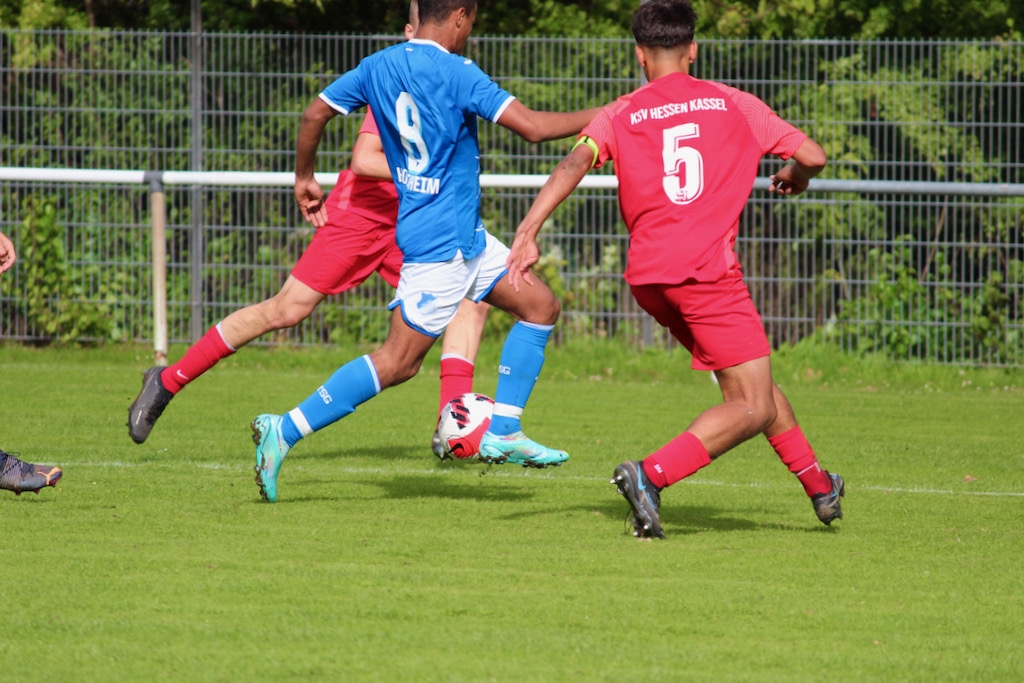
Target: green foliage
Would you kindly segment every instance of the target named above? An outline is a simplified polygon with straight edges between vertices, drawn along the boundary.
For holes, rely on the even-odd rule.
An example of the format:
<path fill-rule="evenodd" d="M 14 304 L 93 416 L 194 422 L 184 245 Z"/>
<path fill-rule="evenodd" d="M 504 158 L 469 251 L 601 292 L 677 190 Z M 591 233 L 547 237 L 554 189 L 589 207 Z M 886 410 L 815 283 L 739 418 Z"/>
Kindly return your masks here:
<path fill-rule="evenodd" d="M 21 232 L 17 235 L 19 279 L 25 284 L 19 294 L 25 303 L 30 325 L 61 342 L 74 341 L 84 338 L 103 339 L 117 338 L 118 332 L 110 316 L 110 307 L 102 302 L 107 298 L 107 288 L 101 285 L 97 297 L 86 297 L 82 282 L 96 281 L 101 266 L 97 263 L 84 263 L 76 268 L 70 265 L 67 258 L 65 229 L 59 222 L 56 208 L 51 202 L 30 197 L 23 206 L 25 217 Z M 6 279 L 3 284 L 6 291 L 8 286 Z"/>
<path fill-rule="evenodd" d="M 515 17 L 522 27 L 518 30 L 507 30 L 516 28 L 507 17 L 503 19 L 507 27 L 503 32 L 545 36 L 610 37 L 631 37 L 630 28 L 631 15 L 635 8 L 635 3 L 618 0 L 606 0 L 602 2 L 564 2 L 560 0 L 529 0 L 529 8 L 524 16 Z"/>
<path fill-rule="evenodd" d="M 1018 282 L 1014 257 L 993 264 L 999 245 L 1015 243 L 1022 227 L 1019 198 L 999 200 L 989 204 L 966 203 L 959 208 L 931 213 L 902 211 L 897 202 L 875 202 L 852 194 L 831 196 L 829 203 L 796 202 L 790 209 L 801 225 L 812 226 L 794 259 L 818 258 L 818 292 L 840 289 L 839 327 L 827 325 L 820 333 L 847 348 L 899 358 L 932 358 L 955 362 L 1013 363 L 1024 349 L 1013 327 L 1024 319 L 1018 299 L 1007 295 L 1006 286 Z M 921 45 L 906 52 L 908 60 L 897 69 L 876 61 L 869 46 L 820 64 L 821 82 L 812 87 L 797 86 L 780 91 L 776 105 L 784 119 L 811 121 L 805 128 L 820 142 L 831 160 L 825 176 L 844 179 L 905 180 L 912 165 L 915 180 L 986 183 L 1019 182 L 1016 172 L 1022 150 L 1007 137 L 1013 126 L 1001 124 L 992 136 L 981 136 L 971 129 L 977 119 L 1000 118 L 999 89 L 990 87 L 992 80 L 1013 89 L 1024 77 L 1015 49 L 998 42 L 988 44 L 965 44 L 962 49 L 933 52 Z M 987 80 L 988 84 L 962 106 L 951 108 L 952 84 Z M 959 226 L 957 235 L 942 240 L 971 246 L 937 248 L 950 223 Z M 866 296 L 851 294 L 849 282 L 874 282 Z M 971 292 L 953 286 L 949 281 L 960 279 L 981 284 Z M 865 249 L 860 245 L 891 241 L 890 235 L 903 235 L 890 246 Z M 825 241 L 837 238 L 850 246 L 824 248 Z M 787 274 L 780 261 L 772 274 Z"/>
<path fill-rule="evenodd" d="M 365 348 L 375 348 L 382 344 L 387 336 L 391 319 L 390 312 L 385 310 L 386 302 L 381 302 L 373 298 L 361 295 L 357 290 L 344 295 L 344 304 L 324 304 L 323 321 L 324 327 L 330 331 L 328 341 L 335 344 L 349 344 L 358 343 Z"/>
<path fill-rule="evenodd" d="M 1010 329 L 1011 323 L 1024 323 L 1024 311 L 1014 310 L 1011 299 L 1006 292 L 1003 274 L 996 270 L 989 271 L 974 296 L 964 295 L 950 287 L 926 284 L 932 276 L 919 274 L 913 265 L 913 253 L 905 238 L 897 241 L 890 251 L 872 249 L 869 253 L 869 271 L 877 273 L 877 279 L 866 296 L 843 302 L 836 327 L 828 327 L 822 332 L 825 338 L 862 354 L 880 353 L 890 358 L 902 360 L 924 357 L 947 361 L 981 360 L 994 364 L 1009 364 L 1024 354 L 1024 342 L 1019 333 Z M 938 275 L 947 275 L 950 269 L 944 253 L 937 253 L 934 258 Z"/>
<path fill-rule="evenodd" d="M 2 101 L 5 107 L 31 114 L 20 119 L 25 125 L 0 127 L 0 144 L 4 148 L 5 165 L 80 168 L 188 170 L 191 141 L 189 124 L 190 72 L 187 53 L 174 38 L 158 34 L 117 35 L 101 32 L 70 33 L 53 40 L 27 31 L 4 35 L 4 56 L 9 58 L 13 69 L 6 73 Z M 150 78 L 162 85 L 152 90 Z M 134 74 L 147 73 L 142 82 Z"/>
<path fill-rule="evenodd" d="M 741 38 L 956 38 L 984 38 L 1019 35 L 1024 23 L 1024 6 L 1011 0 L 957 2 L 945 0 L 693 0 L 699 17 L 698 36 Z M 330 0 L 202 0 L 202 16 L 206 31 L 277 31 L 400 34 L 408 17 L 408 0 Z M 638 4 L 635 0 L 480 0 L 476 33 L 540 36 L 629 36 L 630 17 Z M 189 29 L 191 3 L 177 0 L 149 0 L 142 2 L 95 0 L 84 4 L 77 0 L 0 0 L 0 25 L 28 28 L 76 28 L 97 27 L 184 31 Z"/>
<path fill-rule="evenodd" d="M 845 37 L 861 39 L 896 38 L 990 38 L 1000 36 L 1020 36 L 1019 30 L 1024 26 L 1024 6 L 1012 0 L 957 2 L 952 0 L 778 0 L 693 0 L 699 19 L 698 35 L 715 35 L 734 38 L 836 38 Z"/>
<path fill-rule="evenodd" d="M 966 50 L 941 51 L 937 59 L 925 51 L 910 51 L 908 63 L 897 69 L 872 61 L 870 46 L 821 64 L 820 83 L 811 88 L 801 85 L 781 90 L 777 103 L 780 115 L 789 120 L 809 120 L 808 132 L 820 142 L 831 160 L 828 172 L 839 178 L 868 177 L 869 163 L 885 161 L 893 162 L 890 167 L 875 163 L 874 168 L 899 174 L 899 165 L 917 161 L 929 167 L 932 175 L 924 180 L 975 182 L 1014 182 L 999 177 L 1020 154 L 998 139 L 987 141 L 977 136 L 968 124 L 982 111 L 991 110 L 994 95 L 988 87 L 979 91 L 976 101 L 951 108 L 952 84 L 970 83 L 981 78 L 1011 86 L 1024 78 L 1024 67 L 1014 59 L 1015 50 L 1000 44 L 966 46 Z M 864 120 L 874 125 L 853 124 Z"/>

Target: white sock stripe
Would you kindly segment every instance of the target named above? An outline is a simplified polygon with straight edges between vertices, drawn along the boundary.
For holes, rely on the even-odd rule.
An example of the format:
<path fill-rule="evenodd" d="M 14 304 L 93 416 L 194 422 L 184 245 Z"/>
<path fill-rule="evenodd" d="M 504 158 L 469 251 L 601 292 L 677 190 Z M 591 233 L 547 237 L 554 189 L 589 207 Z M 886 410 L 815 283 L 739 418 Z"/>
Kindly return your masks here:
<path fill-rule="evenodd" d="M 820 469 L 817 463 L 816 463 L 796 473 L 797 478 L 798 477 L 809 471 L 814 470 L 820 470 Z"/>
<path fill-rule="evenodd" d="M 311 435 L 314 431 L 299 408 L 295 408 L 289 412 L 288 415 L 304 437 Z"/>
<path fill-rule="evenodd" d="M 222 341 L 232 352 L 236 352 L 238 350 L 227 342 L 224 336 L 222 328 L 222 324 L 220 321 L 215 327 Z"/>
<path fill-rule="evenodd" d="M 509 404 L 499 403 L 495 403 L 493 409 L 493 415 L 504 417 L 519 418 L 523 412 L 523 408 Z"/>
<path fill-rule="evenodd" d="M 363 357 L 369 369 L 373 379 L 376 394 L 379 394 L 382 390 L 379 378 L 374 365 L 369 355 L 364 355 Z"/>
<path fill-rule="evenodd" d="M 517 324 L 540 330 L 549 331 L 554 330 L 554 324 L 547 325 L 531 323 L 523 321 L 518 321 Z"/>
<path fill-rule="evenodd" d="M 471 361 L 467 358 L 459 354 L 451 353 L 445 353 L 441 355 L 440 360 L 453 359 L 460 360 L 465 362 L 471 365 L 475 365 L 473 361 Z"/>

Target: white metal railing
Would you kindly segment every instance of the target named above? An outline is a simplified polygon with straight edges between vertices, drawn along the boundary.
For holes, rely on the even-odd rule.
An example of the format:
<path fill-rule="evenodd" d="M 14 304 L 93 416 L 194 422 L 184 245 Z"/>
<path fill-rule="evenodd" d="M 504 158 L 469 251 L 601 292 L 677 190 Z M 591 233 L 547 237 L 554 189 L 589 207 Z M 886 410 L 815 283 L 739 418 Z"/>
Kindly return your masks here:
<path fill-rule="evenodd" d="M 63 182 L 103 184 L 152 184 L 186 186 L 286 187 L 294 184 L 294 174 L 287 172 L 228 172 L 55 169 L 0 167 L 0 180 L 30 182 Z M 887 194 L 914 194 L 976 196 L 1024 196 L 1024 184 L 909 181 L 893 181 L 813 179 L 808 192 L 841 192 Z M 517 174 L 513 175 L 481 174 L 480 179 L 481 188 L 540 188 L 549 176 L 545 174 Z M 611 175 L 591 175 L 584 178 L 579 187 L 585 189 L 613 189 L 617 187 L 617 179 Z M 337 173 L 315 173 L 316 181 L 324 186 L 332 186 L 337 178 Z M 771 182 L 763 177 L 755 180 L 753 190 L 766 190 Z"/>
<path fill-rule="evenodd" d="M 159 171 L 0 167 L 0 181 L 133 185 L 148 185 L 152 239 L 154 350 L 156 363 L 166 363 L 168 348 L 166 229 L 166 186 L 239 187 L 286 187 L 294 184 L 294 174 L 277 172 L 217 172 Z M 998 197 L 1024 197 L 1024 184 L 994 184 L 940 182 L 813 179 L 808 192 L 912 195 Z M 539 189 L 549 176 L 541 174 L 503 175 L 481 174 L 481 188 Z M 579 188 L 608 190 L 618 187 L 615 175 L 595 175 L 584 177 Z M 315 178 L 322 186 L 332 186 L 337 180 L 337 173 L 316 173 Z M 767 177 L 756 178 L 752 190 L 766 190 L 771 182 Z"/>

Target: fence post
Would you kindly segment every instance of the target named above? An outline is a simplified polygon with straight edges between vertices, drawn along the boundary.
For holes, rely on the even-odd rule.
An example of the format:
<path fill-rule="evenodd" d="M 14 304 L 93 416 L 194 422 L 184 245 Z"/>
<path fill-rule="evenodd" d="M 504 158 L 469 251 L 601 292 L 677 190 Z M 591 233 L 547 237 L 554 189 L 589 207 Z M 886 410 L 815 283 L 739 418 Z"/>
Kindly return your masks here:
<path fill-rule="evenodd" d="M 146 171 L 145 178 L 149 185 L 151 218 L 153 311 L 154 325 L 154 365 L 167 366 L 168 344 L 167 306 L 166 239 L 166 209 L 165 190 L 161 171 Z"/>
<path fill-rule="evenodd" d="M 203 117 L 204 86 L 203 79 L 205 52 L 201 5 L 201 0 L 191 0 L 191 29 L 189 43 L 189 57 L 191 64 L 190 87 L 191 135 L 190 170 L 196 172 L 203 171 L 203 138 L 204 134 Z M 195 344 L 205 332 L 204 315 L 203 267 L 205 257 L 203 227 L 203 198 L 202 185 L 192 185 L 190 195 L 191 200 L 190 277 L 190 331 L 189 344 Z"/>

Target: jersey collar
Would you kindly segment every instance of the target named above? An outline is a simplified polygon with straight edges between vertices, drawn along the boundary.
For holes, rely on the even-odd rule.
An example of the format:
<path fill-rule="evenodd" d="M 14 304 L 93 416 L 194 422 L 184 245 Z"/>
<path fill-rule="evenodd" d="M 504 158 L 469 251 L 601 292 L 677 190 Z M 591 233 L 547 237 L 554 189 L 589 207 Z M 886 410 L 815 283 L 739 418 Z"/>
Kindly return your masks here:
<path fill-rule="evenodd" d="M 449 51 L 438 43 L 432 40 L 426 39 L 413 38 L 407 41 L 409 43 L 413 43 L 423 45 L 431 45 L 446 53 L 449 53 Z"/>

